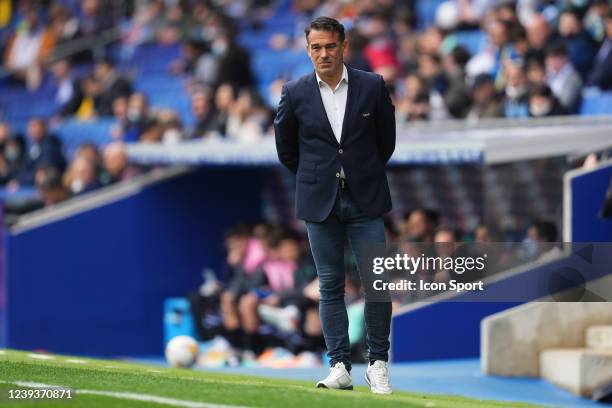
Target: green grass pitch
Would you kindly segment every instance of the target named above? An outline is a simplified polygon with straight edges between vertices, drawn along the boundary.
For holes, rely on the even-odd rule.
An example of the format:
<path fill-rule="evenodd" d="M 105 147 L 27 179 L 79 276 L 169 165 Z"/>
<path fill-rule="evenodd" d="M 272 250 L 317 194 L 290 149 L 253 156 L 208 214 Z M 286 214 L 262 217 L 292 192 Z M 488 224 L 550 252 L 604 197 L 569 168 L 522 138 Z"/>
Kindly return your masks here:
<path fill-rule="evenodd" d="M 441 408 L 532 407 L 535 405 L 479 400 L 450 396 L 430 395 L 397 391 L 391 396 L 372 395 L 366 387 L 356 387 L 354 391 L 339 391 L 314 388 L 315 379 L 311 382 L 285 380 L 207 372 L 185 369 L 176 369 L 134 364 L 112 360 L 98 360 L 55 355 L 39 358 L 36 354 L 11 350 L 0 350 L 0 406 L 20 408 L 63 407 L 85 408 L 92 407 L 159 407 L 220 408 L 232 406 L 251 407 L 316 408 L 339 407 L 430 407 Z M 7 398 L 8 389 L 35 387 L 37 383 L 67 387 L 75 391 L 72 400 L 42 401 L 27 401 L 9 402 Z"/>

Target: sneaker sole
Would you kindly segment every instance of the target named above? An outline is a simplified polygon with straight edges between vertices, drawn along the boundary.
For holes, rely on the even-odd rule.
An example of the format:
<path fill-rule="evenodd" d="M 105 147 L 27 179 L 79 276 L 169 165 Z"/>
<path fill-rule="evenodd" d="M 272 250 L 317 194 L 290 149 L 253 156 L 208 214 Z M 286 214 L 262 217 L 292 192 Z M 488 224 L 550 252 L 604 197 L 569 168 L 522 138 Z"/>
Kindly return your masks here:
<path fill-rule="evenodd" d="M 334 388 L 327 387 L 325 384 L 321 383 L 317 383 L 316 386 L 316 388 L 332 389 L 345 390 L 353 390 L 353 385 L 348 386 L 344 387 Z"/>

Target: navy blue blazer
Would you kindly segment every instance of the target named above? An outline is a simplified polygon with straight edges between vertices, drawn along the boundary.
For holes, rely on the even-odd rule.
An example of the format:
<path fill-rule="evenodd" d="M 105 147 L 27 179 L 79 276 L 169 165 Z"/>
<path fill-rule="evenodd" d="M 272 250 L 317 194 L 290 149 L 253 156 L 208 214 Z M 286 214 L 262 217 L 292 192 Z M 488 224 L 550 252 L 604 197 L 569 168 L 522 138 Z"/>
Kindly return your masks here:
<path fill-rule="evenodd" d="M 385 167 L 395 148 L 396 135 L 394 107 L 381 76 L 348 67 L 348 95 L 340 142 L 335 137 L 325 111 L 315 72 L 284 84 L 274 124 L 277 151 L 280 162 L 296 174 L 296 190 L 295 205 L 297 218 L 320 223 L 328 217 L 333 207 L 337 193 L 341 166 L 344 170 L 348 185 L 359 207 L 368 217 L 375 218 L 389 211 L 392 207 Z"/>

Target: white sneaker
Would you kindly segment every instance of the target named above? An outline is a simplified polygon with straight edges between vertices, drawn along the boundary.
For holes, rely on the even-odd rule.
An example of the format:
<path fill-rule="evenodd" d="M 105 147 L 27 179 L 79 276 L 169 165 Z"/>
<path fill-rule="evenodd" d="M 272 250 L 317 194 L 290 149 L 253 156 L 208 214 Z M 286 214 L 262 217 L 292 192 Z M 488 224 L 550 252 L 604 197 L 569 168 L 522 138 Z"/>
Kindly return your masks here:
<path fill-rule="evenodd" d="M 391 394 L 392 390 L 389 381 L 389 367 L 387 362 L 380 360 L 376 360 L 372 365 L 368 365 L 365 376 L 366 381 L 370 387 L 371 392 L 377 394 Z"/>
<path fill-rule="evenodd" d="M 334 365 L 331 369 L 330 374 L 323 380 L 318 382 L 316 385 L 317 388 L 326 388 L 346 390 L 353 390 L 352 379 L 351 374 L 347 370 L 343 362 L 339 362 Z"/>

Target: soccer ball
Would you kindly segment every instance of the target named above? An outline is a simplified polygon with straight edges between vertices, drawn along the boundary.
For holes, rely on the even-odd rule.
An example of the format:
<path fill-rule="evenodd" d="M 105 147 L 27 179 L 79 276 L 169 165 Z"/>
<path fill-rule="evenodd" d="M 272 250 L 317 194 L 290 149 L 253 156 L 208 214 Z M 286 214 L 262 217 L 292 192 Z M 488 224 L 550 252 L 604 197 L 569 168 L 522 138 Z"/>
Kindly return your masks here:
<path fill-rule="evenodd" d="M 194 338 L 184 335 L 180 335 L 172 338 L 168 343 L 165 350 L 165 357 L 170 366 L 175 367 L 191 367 L 196 361 L 198 354 L 198 343 Z"/>

